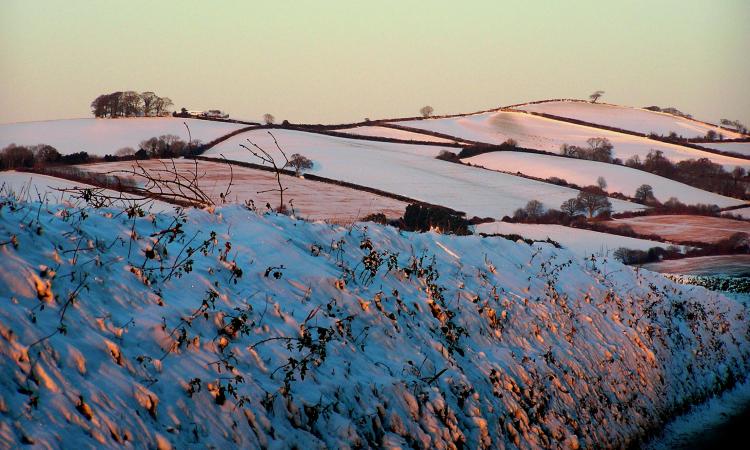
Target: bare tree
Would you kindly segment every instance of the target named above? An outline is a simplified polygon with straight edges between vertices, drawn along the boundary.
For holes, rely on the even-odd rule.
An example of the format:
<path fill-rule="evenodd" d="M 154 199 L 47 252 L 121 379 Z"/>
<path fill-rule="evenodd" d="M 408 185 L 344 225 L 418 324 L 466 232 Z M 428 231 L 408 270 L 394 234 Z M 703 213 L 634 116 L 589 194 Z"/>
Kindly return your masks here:
<path fill-rule="evenodd" d="M 597 186 L 604 191 L 606 190 L 608 185 L 607 184 L 606 180 L 603 176 L 599 176 L 597 179 Z"/>
<path fill-rule="evenodd" d="M 143 115 L 148 117 L 154 115 L 156 110 L 156 103 L 159 97 L 155 93 L 150 91 L 145 92 L 141 93 L 141 98 L 143 111 Z"/>
<path fill-rule="evenodd" d="M 433 114 L 434 110 L 432 106 L 426 105 L 420 109 L 420 113 L 422 117 L 426 118 L 430 117 Z"/>
<path fill-rule="evenodd" d="M 279 206 L 277 210 L 279 212 L 284 212 L 286 209 L 283 197 L 284 192 L 287 188 L 283 187 L 281 181 L 281 175 L 284 169 L 290 162 L 284 151 L 280 147 L 277 140 L 273 134 L 269 131 L 268 133 L 272 138 L 277 149 L 280 152 L 284 159 L 284 164 L 280 166 L 277 163 L 274 157 L 267 151 L 248 139 L 246 140 L 250 145 L 250 147 L 240 143 L 240 146 L 251 152 L 254 156 L 260 160 L 265 164 L 271 165 L 275 174 L 278 188 L 271 189 L 257 192 L 258 194 L 268 192 L 279 192 Z"/>
<path fill-rule="evenodd" d="M 295 169 L 295 175 L 300 176 L 303 170 L 307 169 L 311 169 L 313 166 L 313 162 L 309 159 L 302 155 L 294 153 L 289 160 L 289 165 Z"/>
<path fill-rule="evenodd" d="M 562 203 L 560 208 L 562 212 L 566 214 L 571 217 L 576 216 L 581 209 L 581 206 L 577 198 L 571 198 Z"/>
<path fill-rule="evenodd" d="M 601 90 L 597 90 L 589 96 L 590 99 L 592 103 L 596 103 L 597 100 L 603 96 L 605 92 Z"/>
<path fill-rule="evenodd" d="M 167 97 L 157 97 L 157 98 L 154 104 L 155 112 L 155 116 L 162 116 L 168 113 L 169 108 L 173 106 L 173 103 L 171 99 Z"/>
<path fill-rule="evenodd" d="M 589 186 L 582 189 L 577 196 L 577 200 L 582 210 L 583 210 L 587 213 L 589 218 L 591 218 L 611 211 L 611 204 L 605 193 L 597 186 Z"/>
<path fill-rule="evenodd" d="M 646 203 L 650 201 L 655 200 L 655 198 L 652 186 L 647 184 L 643 184 L 637 188 L 635 192 L 634 197 L 638 202 L 642 203 Z"/>
<path fill-rule="evenodd" d="M 268 113 L 267 113 L 263 115 L 263 121 L 268 125 L 270 125 L 274 123 L 275 122 L 275 118 L 272 114 Z"/>

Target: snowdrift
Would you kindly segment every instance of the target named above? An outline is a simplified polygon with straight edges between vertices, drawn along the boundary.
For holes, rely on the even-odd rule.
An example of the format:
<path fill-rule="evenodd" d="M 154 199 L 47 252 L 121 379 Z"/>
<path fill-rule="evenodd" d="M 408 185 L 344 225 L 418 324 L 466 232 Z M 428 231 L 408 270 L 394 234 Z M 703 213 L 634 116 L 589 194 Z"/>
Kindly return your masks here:
<path fill-rule="evenodd" d="M 623 447 L 668 417 L 674 409 L 724 387 L 747 371 L 750 347 L 747 312 L 741 304 L 699 288 L 676 285 L 651 272 L 634 270 L 601 257 L 584 260 L 548 244 L 527 245 L 502 239 L 402 233 L 393 228 L 361 224 L 349 229 L 273 215 L 260 216 L 235 205 L 210 212 L 193 210 L 174 215 L 123 214 L 115 210 L 76 210 L 63 206 L 3 200 L 0 211 L 0 368 L 0 447 L 14 447 L 26 442 L 51 448 L 134 447 L 360 448 L 365 447 L 458 448 Z"/>
<path fill-rule="evenodd" d="M 200 140 L 205 143 L 245 126 L 246 125 L 191 119 L 167 117 L 163 118 L 73 119 L 0 124 L 0 149 L 12 143 L 20 145 L 50 144 L 63 154 L 85 151 L 93 155 L 103 156 L 107 154 L 114 154 L 119 148 L 130 147 L 137 150 L 141 141 L 162 135 L 173 134 L 187 142 L 189 135 L 184 123 L 188 124 L 193 140 Z"/>

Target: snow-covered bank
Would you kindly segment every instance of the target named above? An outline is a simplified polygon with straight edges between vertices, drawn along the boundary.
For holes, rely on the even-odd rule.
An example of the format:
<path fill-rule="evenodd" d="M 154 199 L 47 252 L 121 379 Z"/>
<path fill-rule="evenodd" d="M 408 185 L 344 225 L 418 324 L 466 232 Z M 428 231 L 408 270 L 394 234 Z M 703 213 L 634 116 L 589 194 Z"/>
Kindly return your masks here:
<path fill-rule="evenodd" d="M 643 450 L 687 450 L 725 448 L 737 443 L 737 438 L 746 439 L 747 417 L 750 413 L 750 379 L 699 405 L 694 406 L 686 413 L 677 417 L 666 425 L 660 435 L 643 446 Z M 733 433 L 733 436 L 726 436 L 727 433 Z"/>
<path fill-rule="evenodd" d="M 281 215 L 258 216 L 238 206 L 220 208 L 214 213 L 192 210 L 179 217 L 164 214 L 133 218 L 110 211 L 77 211 L 55 206 L 4 202 L 0 214 L 0 368 L 0 446 L 14 447 L 25 441 L 54 448 L 129 445 L 140 447 L 228 446 L 285 448 L 362 447 L 468 448 L 623 447 L 668 416 L 677 406 L 706 395 L 747 370 L 750 348 L 746 306 L 701 288 L 678 286 L 651 272 L 635 270 L 600 257 L 584 260 L 547 244 L 525 245 L 501 239 L 404 233 L 372 224 L 346 228 L 300 222 Z"/>

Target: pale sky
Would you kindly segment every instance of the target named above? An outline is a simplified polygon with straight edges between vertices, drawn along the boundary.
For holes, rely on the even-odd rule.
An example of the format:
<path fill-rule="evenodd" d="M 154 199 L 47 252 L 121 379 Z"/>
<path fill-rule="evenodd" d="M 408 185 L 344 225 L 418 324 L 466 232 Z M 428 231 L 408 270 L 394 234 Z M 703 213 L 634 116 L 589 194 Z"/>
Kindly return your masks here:
<path fill-rule="evenodd" d="M 0 123 L 91 116 L 89 104 L 98 94 L 121 90 L 151 91 L 172 98 L 176 108 L 225 110 L 236 118 L 258 119 L 266 112 L 293 122 L 337 123 L 417 114 L 420 107 L 430 103 L 438 114 L 468 112 L 526 101 L 551 98 L 586 98 L 593 90 L 605 90 L 604 101 L 634 106 L 673 106 L 704 120 L 739 119 L 750 126 L 750 0 L 527 1 L 323 1 L 166 1 L 0 0 Z"/>

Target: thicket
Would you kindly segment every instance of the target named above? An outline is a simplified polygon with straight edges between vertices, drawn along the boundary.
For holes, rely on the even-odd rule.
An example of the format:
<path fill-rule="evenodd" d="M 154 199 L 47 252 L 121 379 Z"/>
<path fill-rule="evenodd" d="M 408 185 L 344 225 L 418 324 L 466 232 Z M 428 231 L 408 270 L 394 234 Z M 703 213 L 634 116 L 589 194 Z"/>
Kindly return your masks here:
<path fill-rule="evenodd" d="M 109 118 L 126 117 L 148 117 L 168 115 L 169 109 L 173 104 L 172 100 L 167 97 L 161 97 L 150 91 L 140 93 L 133 91 L 118 91 L 112 93 L 100 95 L 92 101 L 91 106 L 93 115 L 98 118 L 109 117 Z"/>

